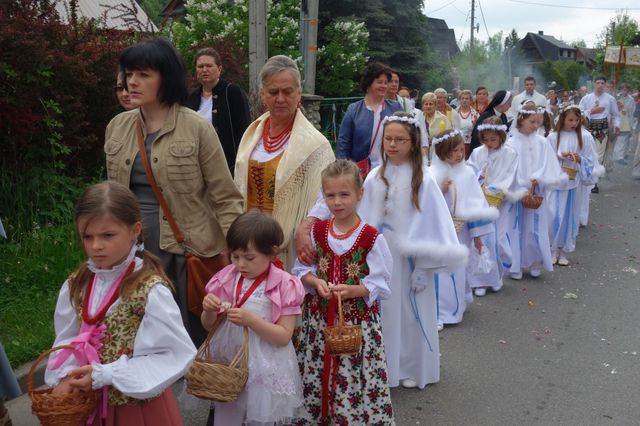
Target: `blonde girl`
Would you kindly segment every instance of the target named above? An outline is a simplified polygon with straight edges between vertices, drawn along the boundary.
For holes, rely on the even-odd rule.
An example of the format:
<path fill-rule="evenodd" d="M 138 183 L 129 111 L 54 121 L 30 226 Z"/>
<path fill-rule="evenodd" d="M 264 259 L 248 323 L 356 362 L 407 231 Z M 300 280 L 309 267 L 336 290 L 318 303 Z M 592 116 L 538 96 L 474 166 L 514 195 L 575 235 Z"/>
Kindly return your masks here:
<path fill-rule="evenodd" d="M 569 105 L 561 110 L 555 132 L 549 135 L 547 142 L 555 153 L 560 164 L 572 174 L 571 179 L 558 186 L 550 195 L 548 206 L 550 216 L 549 231 L 552 254 L 552 262 L 562 266 L 568 266 L 567 253 L 574 252 L 579 225 L 580 206 L 578 193 L 583 185 L 592 184 L 604 173 L 604 169 L 598 162 L 597 153 L 594 148 L 595 144 L 590 133 L 581 127 L 582 113 L 577 105 Z"/>
<path fill-rule="evenodd" d="M 67 392 L 97 390 L 102 401 L 98 406 L 102 408 L 94 415 L 90 424 L 101 425 L 104 421 L 109 425 L 183 425 L 170 385 L 183 376 L 195 356 L 195 349 L 185 329 L 173 295 L 173 286 L 163 271 L 158 259 L 143 248 L 141 216 L 136 198 L 128 188 L 111 180 L 90 187 L 82 195 L 75 208 L 75 221 L 87 259 L 65 282 L 58 297 L 54 319 L 56 336 L 54 346 L 72 344 L 74 350 L 66 349 L 52 356 L 45 374 L 47 384 L 54 387 L 54 392 Z"/>
<path fill-rule="evenodd" d="M 242 343 L 244 326 L 249 329 L 249 377 L 245 388 L 236 401 L 225 403 L 215 403 L 214 425 L 230 426 L 274 424 L 287 421 L 297 416 L 303 405 L 302 387 L 294 349 L 291 340 L 296 320 L 300 313 L 304 290 L 300 280 L 271 263 L 285 239 L 282 229 L 275 219 L 254 209 L 239 216 L 231 225 L 226 240 L 232 263 L 216 274 L 206 286 L 207 294 L 203 301 L 202 325 L 210 331 L 222 313 L 226 318 L 211 340 L 211 352 L 214 359 L 229 362 L 236 354 Z"/>
<path fill-rule="evenodd" d="M 399 386 L 424 388 L 427 384 L 439 381 L 439 352 L 434 275 L 436 271 L 452 270 L 466 262 L 467 249 L 459 243 L 446 202 L 431 172 L 424 166 L 420 143 L 419 123 L 413 115 L 405 113 L 395 113 L 385 120 L 381 155 L 383 164 L 371 172 L 364 183 L 364 195 L 359 208 L 360 215 L 364 221 L 373 225 L 382 233 L 388 242 L 393 261 L 390 298 L 382 304 L 382 323 L 390 387 Z"/>
<path fill-rule="evenodd" d="M 379 300 L 389 298 L 392 266 L 391 255 L 384 236 L 359 217 L 357 208 L 364 192 L 357 165 L 349 160 L 337 160 L 322 171 L 322 194 L 332 217 L 314 223 L 310 236 L 317 253 L 315 265 L 308 266 L 296 261 L 294 271 L 302 280 L 307 290 L 302 322 L 298 359 L 305 389 L 305 406 L 311 417 L 300 420 L 299 424 L 364 424 L 393 425 L 393 415 L 387 376 L 385 349 L 383 342 Z M 337 294 L 341 299 L 345 323 L 361 325 L 363 339 L 362 348 L 357 355 L 331 356 L 327 353 L 323 330 L 337 323 Z"/>
<path fill-rule="evenodd" d="M 519 159 L 515 186 L 517 190 L 533 193 L 544 196 L 542 205 L 537 209 L 524 208 L 522 202 L 518 201 L 509 212 L 511 225 L 509 228 L 508 235 L 512 251 L 511 278 L 517 280 L 522 278 L 523 269 L 528 269 L 531 277 L 540 277 L 542 268 L 551 272 L 553 268 L 549 239 L 548 226 L 548 196 L 552 190 L 569 178 L 561 169 L 554 151 L 546 141 L 537 131 L 542 123 L 541 111 L 531 102 L 524 105 L 520 110 L 517 117 L 516 128 L 507 142 L 508 146 L 515 150 Z"/>
<path fill-rule="evenodd" d="M 467 247 L 476 256 L 471 256 L 472 259 L 476 258 L 484 251 L 488 251 L 482 241 L 495 232 L 493 222 L 498 216 L 497 209 L 489 207 L 473 169 L 464 162 L 465 144 L 461 131 L 451 130 L 440 133 L 433 138 L 436 156 L 433 161 L 430 169 L 442 191 L 452 217 L 463 224 L 457 233 L 459 242 Z M 467 268 L 461 266 L 452 273 L 436 273 L 436 294 L 438 310 L 438 329 L 442 328 L 444 324 L 453 324 L 461 322 L 467 304 L 473 300 L 472 291 L 466 276 L 476 273 L 476 268 L 470 263 Z M 495 238 L 493 238 L 491 250 L 495 252 Z M 499 289 L 498 283 L 491 283 L 493 288 Z M 495 263 L 495 255 L 491 260 Z"/>

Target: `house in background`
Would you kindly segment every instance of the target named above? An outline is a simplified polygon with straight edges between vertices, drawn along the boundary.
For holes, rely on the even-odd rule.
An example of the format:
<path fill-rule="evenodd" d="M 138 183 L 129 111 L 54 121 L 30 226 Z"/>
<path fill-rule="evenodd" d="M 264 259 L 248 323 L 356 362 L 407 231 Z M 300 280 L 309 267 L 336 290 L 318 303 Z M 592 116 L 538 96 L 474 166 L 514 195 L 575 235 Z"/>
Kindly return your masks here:
<path fill-rule="evenodd" d="M 427 18 L 427 35 L 430 47 L 437 53 L 439 57 L 446 61 L 450 60 L 461 51 L 460 50 L 457 44 L 454 29 L 449 28 L 445 21 L 446 20 L 428 17 Z"/>
<path fill-rule="evenodd" d="M 585 66 L 588 70 L 592 71 L 595 67 L 596 63 L 596 49 L 592 48 L 581 48 L 577 48 L 576 61 L 577 62 Z"/>
<path fill-rule="evenodd" d="M 577 55 L 577 49 L 570 46 L 552 36 L 544 35 L 543 30 L 536 33 L 529 32 L 515 46 L 521 53 L 523 57 L 523 62 L 521 65 L 521 72 L 525 75 L 529 75 L 533 74 L 535 65 L 541 64 L 546 61 L 569 60 L 576 61 Z"/>
<path fill-rule="evenodd" d="M 157 32 L 158 30 L 143 9 L 137 3 L 125 0 L 78 0 L 77 5 L 77 14 L 78 18 L 91 19 L 103 19 L 107 28 L 122 30 L 132 30 L 146 32 Z M 56 1 L 56 9 L 63 22 L 68 22 L 70 13 L 68 0 Z"/>

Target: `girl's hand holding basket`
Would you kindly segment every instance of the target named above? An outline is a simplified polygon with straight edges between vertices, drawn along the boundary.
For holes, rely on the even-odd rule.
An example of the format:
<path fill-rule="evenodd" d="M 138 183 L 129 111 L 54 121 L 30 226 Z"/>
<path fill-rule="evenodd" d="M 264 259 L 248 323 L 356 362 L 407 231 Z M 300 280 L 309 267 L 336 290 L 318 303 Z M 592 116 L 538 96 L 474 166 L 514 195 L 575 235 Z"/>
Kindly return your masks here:
<path fill-rule="evenodd" d="M 231 308 L 226 311 L 227 319 L 232 323 L 240 326 L 252 328 L 258 318 L 252 312 L 242 308 Z"/>
<path fill-rule="evenodd" d="M 337 284 L 332 287 L 331 291 L 336 297 L 339 293 L 341 299 L 345 300 L 362 297 L 367 297 L 369 294 L 369 290 L 365 286 L 361 285 L 355 285 Z"/>
<path fill-rule="evenodd" d="M 90 364 L 75 369 L 69 372 L 69 385 L 74 389 L 87 392 L 92 390 L 92 373 L 93 369 Z"/>
<path fill-rule="evenodd" d="M 203 302 L 203 311 L 209 312 L 218 313 L 223 310 L 223 308 L 221 300 L 213 294 L 209 293 L 204 297 Z"/>

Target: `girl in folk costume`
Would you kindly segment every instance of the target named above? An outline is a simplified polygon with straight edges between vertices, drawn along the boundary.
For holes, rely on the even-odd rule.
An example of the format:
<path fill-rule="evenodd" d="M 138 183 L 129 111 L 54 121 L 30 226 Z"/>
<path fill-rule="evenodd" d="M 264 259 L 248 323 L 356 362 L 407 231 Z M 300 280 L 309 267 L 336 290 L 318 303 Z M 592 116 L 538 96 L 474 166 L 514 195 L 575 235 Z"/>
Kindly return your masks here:
<path fill-rule="evenodd" d="M 467 163 L 474 169 L 485 194 L 499 210 L 499 216 L 495 222 L 495 234 L 485 237 L 484 244 L 490 248 L 489 253 L 496 256 L 495 267 L 485 274 L 478 271 L 468 274 L 467 278 L 476 295 L 483 296 L 487 287 L 491 287 L 494 291 L 502 288 L 502 277 L 506 267 L 507 271 L 511 266 L 511 249 L 507 235 L 508 230 L 511 224 L 509 211 L 513 208 L 513 204 L 519 200 L 527 190 L 515 191 L 516 173 L 518 165 L 518 155 L 513 149 L 505 144 L 507 136 L 507 126 L 503 124 L 499 117 L 489 117 L 483 124 L 478 126 L 479 137 L 482 145 L 473 151 Z M 496 251 L 492 250 L 491 239 L 495 239 Z"/>
<path fill-rule="evenodd" d="M 517 117 L 516 129 L 508 140 L 507 145 L 516 151 L 519 157 L 515 188 L 544 196 L 541 206 L 536 209 L 524 208 L 521 200 L 515 203 L 509 211 L 512 226 L 509 227 L 508 236 L 512 250 L 511 278 L 521 280 L 523 268 L 529 268 L 529 272 L 532 277 L 540 276 L 542 267 L 548 271 L 553 270 L 549 240 L 548 225 L 547 193 L 568 179 L 567 175 L 561 169 L 554 152 L 544 138 L 538 134 L 537 130 L 542 123 L 539 109 L 532 103 L 527 103 L 520 110 Z"/>
<path fill-rule="evenodd" d="M 382 322 L 390 387 L 399 386 L 424 388 L 427 384 L 439 381 L 440 356 L 438 338 L 434 272 L 445 270 L 451 271 L 466 263 L 468 249 L 459 243 L 447 204 L 431 172 L 424 166 L 420 145 L 419 124 L 414 117 L 405 113 L 396 113 L 385 119 L 383 140 L 382 165 L 372 171 L 365 181 L 365 192 L 359 208 L 360 216 L 367 222 L 375 226 L 387 239 L 393 259 L 393 267 L 390 298 L 382 303 Z"/>
<path fill-rule="evenodd" d="M 579 224 L 580 205 L 576 196 L 584 183 L 593 183 L 595 179 L 603 174 L 605 168 L 599 164 L 595 144 L 591 142 L 592 136 L 588 131 L 582 129 L 581 122 L 581 111 L 577 105 L 569 105 L 562 110 L 557 124 L 556 131 L 547 138 L 549 144 L 556 154 L 559 162 L 569 175 L 569 180 L 561 185 L 550 194 L 548 205 L 550 216 L 549 226 L 550 240 L 552 252 L 552 262 L 564 266 L 569 264 L 566 254 L 574 251 Z"/>
<path fill-rule="evenodd" d="M 109 425 L 183 425 L 177 405 L 169 386 L 185 373 L 195 356 L 196 351 L 183 325 L 179 310 L 173 298 L 172 287 L 157 258 L 144 249 L 141 240 L 141 214 L 135 196 L 128 188 L 115 182 L 109 181 L 89 187 L 80 198 L 75 211 L 75 221 L 88 261 L 77 269 L 65 282 L 59 294 L 54 317 L 56 336 L 54 346 L 71 344 L 75 349 L 65 349 L 51 357 L 45 376 L 47 384 L 54 387 L 53 392 L 65 393 L 80 390 L 101 390 L 99 411 L 90 417 L 88 425 Z"/>
<path fill-rule="evenodd" d="M 215 403 L 214 424 L 222 426 L 261 425 L 271 425 L 297 417 L 303 406 L 302 386 L 296 360 L 296 354 L 291 340 L 296 320 L 301 311 L 304 290 L 300 280 L 272 264 L 272 260 L 282 244 L 284 238 L 282 229 L 276 220 L 256 210 L 251 210 L 237 218 L 230 227 L 226 239 L 232 263 L 216 274 L 206 286 L 207 294 L 203 301 L 202 324 L 210 331 L 223 312 L 227 319 L 212 336 L 210 352 L 214 359 L 229 362 L 234 358 L 242 344 L 244 327 L 249 328 L 249 377 L 245 388 L 236 401 L 225 403 Z"/>
<path fill-rule="evenodd" d="M 325 201 L 331 213 L 331 219 L 314 222 L 310 238 L 317 250 L 316 265 L 308 266 L 297 261 L 294 270 L 308 289 L 299 340 L 298 359 L 303 378 L 306 408 L 311 418 L 299 420 L 299 424 L 382 425 L 394 425 L 382 333 L 379 299 L 389 298 L 392 266 L 391 255 L 385 239 L 377 230 L 360 219 L 356 210 L 363 193 L 362 183 L 357 165 L 349 160 L 337 160 L 322 172 L 322 188 Z M 354 355 L 331 356 L 326 350 L 323 328 L 336 324 L 338 293 L 343 303 L 345 324 L 361 324 L 363 343 L 361 352 Z"/>
<path fill-rule="evenodd" d="M 472 168 L 465 164 L 464 160 L 465 150 L 465 143 L 461 132 L 457 130 L 444 132 L 433 138 L 436 156 L 431 164 L 430 169 L 443 193 L 452 217 L 456 223 L 459 241 L 471 250 L 475 250 L 479 257 L 484 246 L 481 237 L 494 233 L 494 228 L 492 221 L 498 218 L 498 210 L 488 205 Z M 442 329 L 443 324 L 452 324 L 461 322 L 467 304 L 473 301 L 470 285 L 465 278 L 465 267 L 461 266 L 454 273 L 436 273 L 436 295 L 438 311 L 438 330 Z"/>

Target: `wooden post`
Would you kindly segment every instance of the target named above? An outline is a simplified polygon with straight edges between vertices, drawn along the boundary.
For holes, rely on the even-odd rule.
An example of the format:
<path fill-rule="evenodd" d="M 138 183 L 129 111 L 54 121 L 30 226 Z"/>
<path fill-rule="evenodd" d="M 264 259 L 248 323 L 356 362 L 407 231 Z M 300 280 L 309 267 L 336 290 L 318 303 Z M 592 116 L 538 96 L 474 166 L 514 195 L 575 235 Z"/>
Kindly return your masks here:
<path fill-rule="evenodd" d="M 303 61 L 303 92 L 309 94 L 315 94 L 316 61 L 317 53 L 318 8 L 319 6 L 319 0 L 303 0 L 301 10 L 301 53 Z"/>
<path fill-rule="evenodd" d="M 250 92 L 257 93 L 259 89 L 258 75 L 262 67 L 266 62 L 267 58 L 267 8 L 266 0 L 249 0 L 249 76 Z"/>

